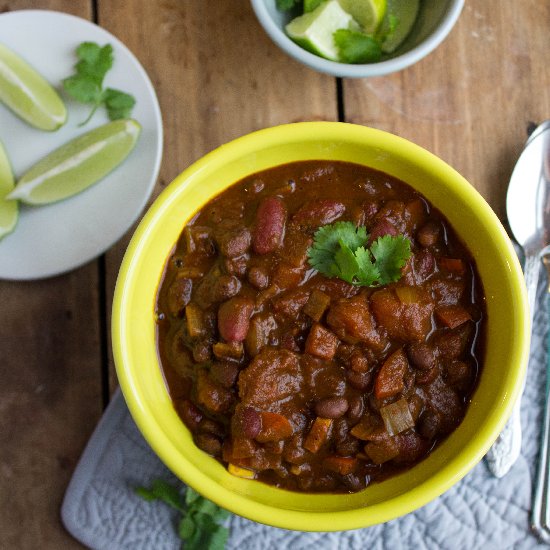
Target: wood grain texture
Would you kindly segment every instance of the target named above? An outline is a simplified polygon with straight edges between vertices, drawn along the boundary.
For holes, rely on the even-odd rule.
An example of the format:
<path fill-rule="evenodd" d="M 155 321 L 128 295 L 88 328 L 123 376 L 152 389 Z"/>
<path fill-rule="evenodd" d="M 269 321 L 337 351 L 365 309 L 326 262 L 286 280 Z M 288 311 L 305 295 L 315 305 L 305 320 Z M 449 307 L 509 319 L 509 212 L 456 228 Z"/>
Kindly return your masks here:
<path fill-rule="evenodd" d="M 468 0 L 456 26 L 443 44 L 417 64 L 401 72 L 383 77 L 344 82 L 346 121 L 375 127 L 395 133 L 424 147 L 444 159 L 463 175 L 483 194 L 502 220 L 505 216 L 505 194 L 513 167 L 527 137 L 526 130 L 530 121 L 540 121 L 550 116 L 550 67 L 547 61 L 550 48 L 550 3 L 531 0 L 521 2 L 481 1 Z"/>
<path fill-rule="evenodd" d="M 59 518 L 60 508 L 65 489 L 84 446 L 102 412 L 98 311 L 98 270 L 95 262 L 66 275 L 36 282 L 0 282 L 0 438 L 0 548 L 34 549 L 38 547 L 46 549 L 81 548 L 63 529 Z M 91 16 L 90 1 L 57 0 L 29 2 L 0 0 L 0 11 L 30 8 L 63 10 L 87 18 Z"/>
<path fill-rule="evenodd" d="M 305 69 L 282 53 L 267 37 L 257 21 L 247 0 L 220 2 L 161 0 L 154 3 L 147 0 L 130 0 L 122 3 L 101 0 L 98 5 L 99 23 L 123 41 L 140 59 L 157 90 L 163 116 L 165 134 L 163 159 L 159 181 L 154 196 L 181 171 L 204 154 L 226 142 L 257 129 L 300 120 L 337 120 L 336 84 L 333 78 Z M 107 253 L 107 311 L 110 312 L 115 280 L 129 235 Z M 111 367 L 111 388 L 116 387 L 116 377 Z"/>

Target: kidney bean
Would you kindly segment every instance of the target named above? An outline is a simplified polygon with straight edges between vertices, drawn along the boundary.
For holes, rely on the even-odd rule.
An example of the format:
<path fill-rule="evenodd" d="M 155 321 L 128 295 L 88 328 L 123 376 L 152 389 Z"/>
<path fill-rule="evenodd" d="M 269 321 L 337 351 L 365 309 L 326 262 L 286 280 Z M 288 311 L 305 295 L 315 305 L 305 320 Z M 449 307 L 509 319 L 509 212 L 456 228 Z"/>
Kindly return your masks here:
<path fill-rule="evenodd" d="M 217 456 L 221 455 L 221 448 L 222 450 L 221 441 L 217 437 L 209 433 L 200 433 L 194 435 L 194 442 L 200 449 L 213 456 Z"/>
<path fill-rule="evenodd" d="M 218 328 L 221 335 L 226 341 L 244 341 L 249 330 L 250 318 L 254 309 L 254 303 L 250 298 L 243 296 L 236 296 L 221 304 L 218 311 Z"/>
<path fill-rule="evenodd" d="M 254 439 L 260 432 L 262 428 L 262 422 L 260 414 L 256 410 L 251 407 L 244 407 L 240 414 L 241 427 L 243 434 L 246 437 L 250 439 Z"/>
<path fill-rule="evenodd" d="M 441 426 L 441 420 L 440 416 L 437 412 L 433 411 L 426 411 L 421 415 L 418 430 L 420 434 L 424 437 L 428 439 L 433 439 L 437 435 L 440 430 Z"/>
<path fill-rule="evenodd" d="M 399 231 L 392 223 L 385 219 L 381 219 L 380 221 L 376 222 L 372 228 L 370 235 L 369 242 L 369 246 L 380 237 L 385 235 L 389 235 L 394 236 L 398 235 Z"/>
<path fill-rule="evenodd" d="M 341 217 L 345 211 L 345 205 L 340 202 L 328 199 L 320 200 L 307 202 L 295 213 L 292 219 L 293 222 L 303 228 L 316 228 L 323 225 L 329 224 Z"/>
<path fill-rule="evenodd" d="M 266 254 L 272 252 L 281 246 L 284 234 L 286 219 L 286 209 L 283 202 L 278 197 L 266 197 L 259 205 L 256 215 L 256 221 L 254 230 L 252 236 L 252 246 L 255 253 L 260 254 Z"/>
<path fill-rule="evenodd" d="M 342 417 L 347 411 L 349 407 L 349 403 L 345 397 L 332 397 L 328 398 L 325 398 L 319 401 L 315 405 L 315 413 L 319 416 L 325 418 L 330 418 L 334 419 Z"/>

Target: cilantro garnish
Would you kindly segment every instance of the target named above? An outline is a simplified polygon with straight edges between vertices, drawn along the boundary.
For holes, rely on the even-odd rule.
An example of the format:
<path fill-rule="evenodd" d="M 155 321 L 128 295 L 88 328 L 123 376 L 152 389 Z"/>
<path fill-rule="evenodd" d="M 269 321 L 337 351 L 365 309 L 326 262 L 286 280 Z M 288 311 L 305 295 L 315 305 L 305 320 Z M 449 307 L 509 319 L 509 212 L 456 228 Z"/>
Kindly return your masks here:
<path fill-rule="evenodd" d="M 111 88 L 103 89 L 103 81 L 106 74 L 113 66 L 113 47 L 109 44 L 102 47 L 95 43 L 85 42 L 78 46 L 76 53 L 79 60 L 75 67 L 75 74 L 63 80 L 64 88 L 71 98 L 81 103 L 92 105 L 92 109 L 87 119 L 79 125 L 85 125 L 101 105 L 105 105 L 110 120 L 129 118 L 136 101 L 133 96 L 122 91 Z"/>
<path fill-rule="evenodd" d="M 338 49 L 340 61 L 347 63 L 366 63 L 379 61 L 382 56 L 381 42 L 372 35 L 368 35 L 362 32 L 345 29 L 339 29 L 333 33 L 334 42 Z"/>
<path fill-rule="evenodd" d="M 337 222 L 320 228 L 315 233 L 313 246 L 309 248 L 307 252 L 309 264 L 320 273 L 330 278 L 337 277 L 351 284 L 359 286 L 380 286 L 399 280 L 402 268 L 411 255 L 410 241 L 403 235 L 392 236 L 384 235 L 373 242 L 370 248 L 366 246 L 370 238 L 365 227 L 357 227 L 351 222 Z"/>
<path fill-rule="evenodd" d="M 154 480 L 150 488 L 138 487 L 135 491 L 140 497 L 148 501 L 160 500 L 183 515 L 179 521 L 177 531 L 179 536 L 185 544 L 185 550 L 223 550 L 229 535 L 229 529 L 220 523 L 231 514 L 205 498 L 189 487 L 185 490 L 185 495 L 175 486 L 161 480 Z"/>
<path fill-rule="evenodd" d="M 276 5 L 278 10 L 281 11 L 290 11 L 296 6 L 302 3 L 302 0 L 276 0 Z"/>

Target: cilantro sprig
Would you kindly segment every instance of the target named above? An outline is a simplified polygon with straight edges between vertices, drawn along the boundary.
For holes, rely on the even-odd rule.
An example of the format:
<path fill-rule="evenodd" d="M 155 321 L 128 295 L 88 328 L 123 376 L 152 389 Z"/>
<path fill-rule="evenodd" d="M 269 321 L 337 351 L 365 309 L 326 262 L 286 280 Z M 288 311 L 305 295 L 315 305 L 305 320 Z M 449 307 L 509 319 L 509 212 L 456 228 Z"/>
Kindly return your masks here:
<path fill-rule="evenodd" d="M 62 81 L 65 90 L 70 97 L 81 103 L 93 105 L 88 118 L 79 125 L 81 126 L 87 123 L 101 105 L 105 106 L 110 120 L 129 118 L 135 103 L 135 98 L 130 94 L 111 88 L 103 89 L 103 81 L 107 72 L 112 68 L 114 60 L 112 45 L 108 44 L 102 47 L 92 42 L 83 42 L 77 47 L 76 54 L 79 60 L 75 66 L 75 74 L 66 78 Z"/>
<path fill-rule="evenodd" d="M 401 270 L 411 255 L 411 244 L 409 239 L 402 235 L 393 236 L 385 235 L 377 239 L 368 247 L 369 236 L 365 227 L 357 227 L 351 222 L 337 222 L 319 228 L 314 235 L 313 246 L 308 249 L 307 253 L 309 264 L 320 273 L 330 278 L 337 277 L 351 284 L 359 286 L 381 286 L 399 280 L 402 274 Z"/>
<path fill-rule="evenodd" d="M 144 500 L 151 501 L 160 500 L 183 515 L 179 521 L 177 530 L 179 536 L 185 544 L 185 550 L 223 550 L 229 536 L 229 529 L 220 523 L 231 514 L 205 498 L 189 487 L 182 493 L 179 488 L 163 480 L 154 480 L 150 488 L 139 487 L 134 490 Z"/>

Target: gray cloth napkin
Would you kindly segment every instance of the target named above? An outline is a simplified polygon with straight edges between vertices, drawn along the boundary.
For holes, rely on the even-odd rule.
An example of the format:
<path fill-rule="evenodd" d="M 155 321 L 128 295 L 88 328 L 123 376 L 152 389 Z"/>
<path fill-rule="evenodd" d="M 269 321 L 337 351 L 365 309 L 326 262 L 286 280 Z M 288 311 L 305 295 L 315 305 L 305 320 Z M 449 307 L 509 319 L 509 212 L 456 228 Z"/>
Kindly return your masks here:
<path fill-rule="evenodd" d="M 532 482 L 535 476 L 545 385 L 547 316 L 544 284 L 539 284 L 539 307 L 535 317 L 531 359 L 522 407 L 523 447 L 519 460 L 504 478 L 496 479 L 489 472 L 484 462 L 480 463 L 461 481 L 439 498 L 413 513 L 382 525 L 351 531 L 331 533 L 310 533 L 291 531 L 266 526 L 233 515 L 229 521 L 231 532 L 227 550 L 276 550 L 287 548 L 294 550 L 357 550 L 366 548 L 370 550 L 429 549 L 437 550 L 474 549 L 520 549 L 547 548 L 530 533 L 529 524 Z M 134 494 L 133 487 L 149 484 L 156 477 L 175 481 L 174 477 L 156 456 L 140 434 L 127 409 L 123 398 L 118 391 L 104 414 L 82 456 L 66 493 L 62 508 L 62 519 L 68 531 L 88 547 L 99 550 L 164 550 L 181 548 L 174 529 L 176 518 L 170 509 L 159 502 L 147 503 Z"/>

